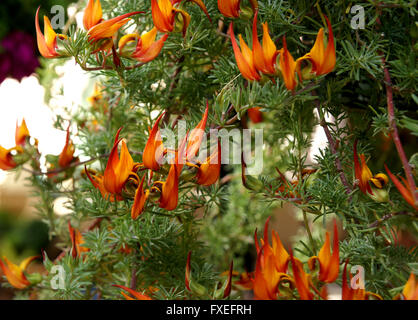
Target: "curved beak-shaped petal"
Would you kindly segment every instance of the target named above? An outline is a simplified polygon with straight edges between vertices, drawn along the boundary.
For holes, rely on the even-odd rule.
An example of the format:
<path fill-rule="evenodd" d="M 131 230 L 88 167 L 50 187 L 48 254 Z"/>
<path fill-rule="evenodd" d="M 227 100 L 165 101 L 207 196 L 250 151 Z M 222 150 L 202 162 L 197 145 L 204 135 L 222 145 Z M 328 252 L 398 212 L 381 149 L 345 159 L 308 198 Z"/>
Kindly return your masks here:
<path fill-rule="evenodd" d="M 261 77 L 257 71 L 254 62 L 253 54 L 252 52 L 245 43 L 240 34 L 239 37 L 240 41 L 241 49 L 238 47 L 233 30 L 233 23 L 231 22 L 229 29 L 229 31 L 237 65 L 240 71 L 244 78 L 250 81 L 257 81 L 261 79 Z"/>
<path fill-rule="evenodd" d="M 155 26 L 151 31 L 141 36 L 138 41 L 137 46 L 135 51 L 132 55 L 132 57 L 140 62 L 145 63 L 150 61 L 156 58 L 160 53 L 164 44 L 168 37 L 168 34 L 163 35 L 159 40 L 155 41 L 156 36 L 157 32 L 157 28 Z"/>
<path fill-rule="evenodd" d="M 161 32 L 172 32 L 174 28 L 174 20 L 175 16 L 173 12 L 174 8 L 170 0 L 151 0 L 151 4 L 152 16 L 155 27 Z"/>
<path fill-rule="evenodd" d="M 281 49 L 279 62 L 282 75 L 287 89 L 293 91 L 297 84 L 296 77 L 295 78 L 296 63 L 292 56 L 288 50 L 287 47 L 286 39 L 287 38 L 283 37 L 283 48 Z"/>
<path fill-rule="evenodd" d="M 276 59 L 279 52 L 276 47 L 269 34 L 268 27 L 268 23 L 263 23 L 263 45 L 261 45 L 258 39 L 257 22 L 258 10 L 254 16 L 253 25 L 253 48 L 254 64 L 258 71 L 267 74 L 275 74 L 275 69 Z"/>
<path fill-rule="evenodd" d="M 81 246 L 84 242 L 83 238 L 79 230 L 76 229 L 71 226 L 70 222 L 68 222 L 68 226 L 71 240 L 72 244 L 71 254 L 74 259 L 80 257 L 83 252 L 87 252 L 91 249 Z"/>
<path fill-rule="evenodd" d="M 159 206 L 169 211 L 173 210 L 177 207 L 178 201 L 178 193 L 179 175 L 178 168 L 177 164 L 171 164 L 171 165 L 166 181 L 162 183 L 162 188 L 161 195 L 159 201 Z"/>
<path fill-rule="evenodd" d="M 415 198 L 413 193 L 414 192 L 409 189 L 409 185 L 405 180 L 403 185 L 389 169 L 385 163 L 385 168 L 390 178 L 396 187 L 408 204 L 409 204 L 416 210 L 418 210 L 418 206 L 415 202 Z M 404 180 L 403 178 L 400 179 Z"/>
<path fill-rule="evenodd" d="M 25 119 L 23 119 L 21 124 L 19 127 L 18 123 L 16 123 L 15 140 L 16 146 L 23 146 L 27 137 L 30 137 L 29 131 L 26 124 Z"/>
<path fill-rule="evenodd" d="M 148 296 L 146 295 L 136 291 L 130 288 L 120 285 L 114 285 L 112 286 L 120 288 L 124 290 L 125 290 L 131 294 L 134 298 L 130 297 L 123 292 L 120 293 L 127 299 L 125 300 L 153 300 Z"/>
<path fill-rule="evenodd" d="M 221 166 L 221 148 L 219 140 L 218 145 L 210 156 L 206 160 L 206 161 L 201 164 L 198 170 L 197 177 L 197 183 L 200 185 L 209 186 L 215 183 L 219 178 Z"/>
<path fill-rule="evenodd" d="M 324 42 L 324 29 L 320 28 L 318 32 L 316 40 L 310 52 L 305 55 L 297 60 L 297 68 L 300 79 L 302 78 L 300 71 L 300 63 L 304 60 L 308 60 L 312 63 L 312 68 L 311 72 L 316 74 L 318 76 L 331 72 L 334 68 L 336 63 L 336 59 L 335 46 L 333 32 L 331 24 L 328 18 L 325 16 L 327 22 L 329 34 L 327 47 L 325 49 Z"/>
<path fill-rule="evenodd" d="M 83 23 L 84 27 L 87 31 L 102 21 L 102 10 L 100 0 L 89 0 L 89 1 L 83 15 Z"/>
<path fill-rule="evenodd" d="M 147 142 L 143 152 L 143 161 L 144 167 L 157 172 L 160 168 L 160 162 L 164 152 L 164 148 L 161 137 L 159 129 L 159 123 L 162 118 L 164 114 L 163 112 L 158 118 L 155 123 L 153 127 L 150 131 L 150 134 Z"/>
<path fill-rule="evenodd" d="M 102 39 L 109 38 L 113 37 L 120 28 L 130 20 L 129 17 L 133 15 L 139 14 L 145 12 L 139 11 L 127 13 L 122 15 L 99 23 L 95 25 L 88 30 L 89 40 L 94 42 Z"/>
<path fill-rule="evenodd" d="M 37 8 L 35 19 L 35 23 L 37 39 L 37 43 L 39 51 L 43 57 L 48 58 L 54 58 L 60 56 L 56 51 L 57 43 L 57 35 L 53 29 L 49 20 L 48 17 L 44 16 L 44 34 L 41 32 L 39 24 L 39 16 L 38 18 L 40 7 Z"/>
<path fill-rule="evenodd" d="M 218 8 L 221 13 L 226 17 L 233 18 L 238 18 L 240 13 L 240 6 L 241 0 L 218 0 Z"/>
<path fill-rule="evenodd" d="M 312 300 L 314 295 L 313 294 L 310 290 L 309 288 L 310 284 L 310 276 L 303 271 L 303 267 L 302 262 L 297 259 L 293 257 L 293 254 L 291 250 L 290 254 L 290 258 L 292 265 L 293 274 L 296 288 L 299 293 L 301 301 L 302 300 Z"/>
<path fill-rule="evenodd" d="M 418 300 L 418 280 L 417 282 L 415 276 L 412 272 L 402 292 L 402 294 L 405 300 Z"/>
<path fill-rule="evenodd" d="M 27 267 L 34 259 L 38 258 L 38 256 L 29 257 L 23 261 L 19 266 L 11 262 L 4 256 L 3 257 L 4 262 L 0 258 L 0 266 L 9 283 L 14 287 L 18 289 L 23 289 L 30 285 L 30 283 L 26 277 L 24 273 Z"/>
<path fill-rule="evenodd" d="M 0 169 L 5 170 L 9 170 L 15 168 L 17 165 L 13 159 L 11 152 L 14 149 L 6 149 L 1 146 L 0 147 Z"/>
<path fill-rule="evenodd" d="M 361 191 L 365 194 L 368 192 L 369 194 L 373 194 L 369 181 L 372 177 L 373 176 L 371 172 L 366 163 L 365 158 L 363 154 L 360 154 L 360 163 L 358 159 L 357 146 L 357 139 L 354 144 L 353 154 L 354 156 L 354 161 L 355 177 L 358 181 L 359 187 Z"/>
<path fill-rule="evenodd" d="M 207 100 L 207 105 L 203 116 L 201 120 L 198 124 L 191 132 L 188 138 L 186 153 L 186 157 L 187 161 L 191 161 L 197 154 L 201 145 L 202 141 L 205 131 L 208 115 L 209 105 Z"/>
<path fill-rule="evenodd" d="M 338 234 L 338 230 L 335 220 L 334 222 L 333 248 L 332 256 L 331 254 L 330 241 L 330 237 L 328 231 L 326 234 L 326 239 L 323 246 L 319 252 L 318 257 L 314 256 L 309 259 L 308 264 L 311 270 L 313 270 L 315 261 L 318 260 L 320 265 L 319 276 L 319 280 L 326 283 L 333 283 L 337 279 L 339 272 L 339 249 Z"/>
<path fill-rule="evenodd" d="M 140 184 L 137 189 L 135 194 L 133 208 L 132 206 L 131 215 L 132 219 L 137 219 L 143 212 L 145 205 L 147 199 L 149 195 L 149 190 L 148 190 L 144 192 L 143 188 L 144 178 L 145 180 L 145 175 L 144 175 L 141 180 Z"/>
<path fill-rule="evenodd" d="M 208 11 L 205 5 L 202 0 L 188 0 L 198 5 L 205 14 L 209 20 L 211 23 L 212 21 L 212 20 L 209 15 Z"/>
<path fill-rule="evenodd" d="M 73 144 L 70 140 L 70 131 L 69 133 L 70 126 L 68 126 L 67 131 L 66 138 L 66 142 L 64 147 L 59 157 L 58 163 L 61 168 L 65 168 L 66 167 L 73 161 L 74 157 L 73 157 L 75 150 L 75 148 Z"/>
<path fill-rule="evenodd" d="M 121 128 L 117 132 L 115 140 L 114 145 L 111 151 L 104 174 L 103 181 L 104 186 L 109 193 L 116 194 L 120 194 L 124 185 L 132 171 L 134 164 L 133 160 L 124 141 L 122 143 L 120 154 L 120 159 L 118 153 L 118 145 L 121 140 L 122 139 L 118 139 Z"/>
<path fill-rule="evenodd" d="M 228 277 L 227 283 L 224 291 L 223 298 L 227 298 L 230 295 L 232 287 L 232 283 L 233 269 L 233 261 L 231 261 Z"/>

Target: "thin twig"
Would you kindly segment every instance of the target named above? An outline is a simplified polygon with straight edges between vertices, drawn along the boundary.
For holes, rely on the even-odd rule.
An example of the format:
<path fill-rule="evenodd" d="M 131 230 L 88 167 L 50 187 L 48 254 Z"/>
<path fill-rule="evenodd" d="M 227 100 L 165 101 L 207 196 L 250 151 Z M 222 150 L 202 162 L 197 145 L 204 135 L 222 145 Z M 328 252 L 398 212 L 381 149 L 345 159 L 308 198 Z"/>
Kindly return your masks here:
<path fill-rule="evenodd" d="M 340 177 L 341 182 L 342 182 L 345 187 L 346 194 L 350 194 L 352 191 L 351 187 L 343 171 L 341 161 L 337 155 L 336 143 L 335 142 L 328 127 L 323 114 L 321 111 L 321 107 L 319 99 L 315 99 L 314 102 L 320 118 L 320 125 L 322 126 L 328 141 L 330 148 L 331 152 L 335 157 L 335 164 Z M 314 91 L 313 90 L 311 94 L 316 95 Z"/>
<path fill-rule="evenodd" d="M 392 213 L 387 214 L 381 218 L 377 220 L 368 226 L 368 228 L 374 228 L 381 224 L 383 222 L 392 218 L 393 217 L 401 215 L 406 215 L 414 217 L 414 214 L 411 213 L 406 211 L 402 211 L 398 212 Z"/>
<path fill-rule="evenodd" d="M 395 145 L 403 166 L 410 191 L 414 195 L 415 203 L 417 202 L 417 195 L 416 186 L 412 172 L 411 167 L 405 153 L 401 142 L 396 124 L 396 120 L 395 116 L 393 99 L 392 84 L 390 74 L 386 64 L 385 58 L 382 56 L 382 63 L 383 67 L 387 99 L 388 114 L 388 118 L 391 135 Z"/>

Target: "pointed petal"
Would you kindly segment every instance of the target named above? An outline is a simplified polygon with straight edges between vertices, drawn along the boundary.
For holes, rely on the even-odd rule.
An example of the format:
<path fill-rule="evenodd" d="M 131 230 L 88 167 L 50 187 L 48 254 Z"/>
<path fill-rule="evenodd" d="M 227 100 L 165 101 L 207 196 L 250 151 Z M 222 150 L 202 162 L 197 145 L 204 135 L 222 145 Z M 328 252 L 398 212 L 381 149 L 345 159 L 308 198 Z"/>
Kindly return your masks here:
<path fill-rule="evenodd" d="M 261 79 L 260 75 L 258 73 L 255 68 L 254 64 L 250 64 L 253 60 L 251 51 L 246 45 L 241 49 L 246 52 L 246 56 L 250 61 L 246 60 L 245 56 L 238 46 L 235 37 L 233 30 L 233 23 L 231 22 L 229 29 L 229 33 L 231 37 L 231 41 L 233 48 L 237 65 L 240 71 L 244 78 L 250 81 L 256 80 L 257 81 Z M 241 41 L 242 37 L 239 37 L 242 44 L 246 43 L 243 40 Z"/>
<path fill-rule="evenodd" d="M 119 29 L 121 27 L 129 21 L 128 17 L 138 14 L 145 13 L 141 11 L 136 11 L 128 13 L 122 15 L 102 22 L 94 26 L 88 30 L 89 39 L 92 41 L 97 41 L 101 39 L 108 38 L 112 38 Z"/>
<path fill-rule="evenodd" d="M 15 140 L 16 146 L 20 146 L 19 145 L 23 146 L 25 143 L 26 137 L 30 137 L 29 131 L 26 124 L 25 119 L 23 119 L 21 124 L 19 127 L 17 123 L 16 122 Z"/>
<path fill-rule="evenodd" d="M 201 120 L 198 124 L 191 132 L 188 138 L 187 148 L 186 151 L 186 155 L 187 161 L 189 161 L 193 159 L 197 154 L 201 145 L 202 141 L 205 131 L 208 115 L 209 105 L 207 100 L 207 105 L 203 116 Z"/>
<path fill-rule="evenodd" d="M 152 43 L 148 49 L 144 51 L 143 47 L 139 52 L 136 52 L 131 56 L 140 62 L 145 63 L 150 61 L 156 58 L 160 53 L 164 44 L 168 37 L 168 34 L 165 34 L 158 40 Z"/>
<path fill-rule="evenodd" d="M 239 17 L 240 8 L 240 4 L 241 0 L 218 0 L 218 8 L 221 13 L 226 17 L 232 18 L 236 18 Z"/>
<path fill-rule="evenodd" d="M 144 175 L 141 180 L 140 184 L 137 189 L 135 195 L 134 202 L 131 211 L 131 216 L 134 220 L 138 218 L 143 212 L 144 207 L 149 194 L 149 191 L 145 192 L 143 190 L 143 185 L 145 177 L 145 175 Z"/>
<path fill-rule="evenodd" d="M 47 44 L 46 35 L 42 34 L 39 24 L 39 16 L 38 18 L 40 7 L 37 8 L 35 19 L 35 26 L 36 30 L 37 40 L 38 49 L 42 56 L 46 58 L 53 58 L 58 56 L 58 54 L 55 50 L 55 44 L 52 38 L 51 38 L 53 35 L 50 29 L 46 26 L 44 27 L 49 31 L 48 35 L 48 39 L 49 41 Z"/>
<path fill-rule="evenodd" d="M 326 74 L 330 72 L 334 69 L 336 62 L 336 57 L 334 39 L 332 28 L 331 24 L 328 18 L 325 15 L 325 18 L 327 22 L 329 34 L 328 38 L 328 42 L 327 46 L 325 50 L 324 57 L 320 67 L 320 70 L 318 70 L 317 75 L 321 75 Z"/>
<path fill-rule="evenodd" d="M 280 59 L 279 61 L 280 67 L 286 87 L 289 90 L 293 91 L 297 84 L 295 77 L 295 74 L 296 64 L 292 56 L 288 50 L 287 51 L 287 46 L 286 39 L 284 36 L 283 41 L 283 48 L 280 55 Z"/>
<path fill-rule="evenodd" d="M 170 0 L 160 0 L 159 2 L 156 0 L 151 0 L 151 5 L 153 22 L 156 28 L 161 32 L 172 32 L 174 28 L 174 19 L 172 13 L 173 8 Z"/>
<path fill-rule="evenodd" d="M 89 1 L 83 15 L 83 23 L 84 27 L 87 31 L 102 20 L 102 9 L 101 7 L 100 0 L 89 0 Z"/>
<path fill-rule="evenodd" d="M 197 177 L 197 183 L 205 186 L 209 186 L 215 183 L 219 178 L 221 166 L 221 150 L 220 143 L 218 140 L 218 144 L 213 152 L 207 159 L 204 163 L 202 163 L 198 170 Z"/>
<path fill-rule="evenodd" d="M 151 131 L 146 145 L 143 152 L 143 163 L 145 167 L 154 171 L 158 171 L 160 167 L 159 163 L 158 163 L 163 153 L 163 145 L 161 137 L 159 133 L 159 123 L 165 113 L 162 113 L 158 118 L 155 123 Z"/>
<path fill-rule="evenodd" d="M 401 194 L 402 196 L 407 202 L 409 204 L 417 210 L 418 210 L 418 206 L 415 205 L 415 201 L 414 196 L 411 191 L 400 182 L 392 173 L 385 164 L 385 168 L 390 178 L 395 185 L 395 186 Z"/>

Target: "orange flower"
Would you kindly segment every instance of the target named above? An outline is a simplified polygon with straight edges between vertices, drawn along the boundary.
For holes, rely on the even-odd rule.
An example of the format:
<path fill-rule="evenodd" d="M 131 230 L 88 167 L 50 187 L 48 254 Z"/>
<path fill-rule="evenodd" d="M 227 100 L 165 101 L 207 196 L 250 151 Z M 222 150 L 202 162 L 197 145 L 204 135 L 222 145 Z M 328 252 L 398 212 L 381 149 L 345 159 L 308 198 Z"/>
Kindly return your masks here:
<path fill-rule="evenodd" d="M 289 261 L 289 255 L 283 246 L 277 233 L 273 230 L 272 233 L 272 246 L 269 245 L 268 238 L 268 225 L 270 220 L 270 216 L 265 223 L 264 232 L 264 240 L 261 239 L 262 247 L 260 248 L 257 237 L 257 229 L 255 232 L 255 242 L 257 253 L 257 257 L 256 268 L 253 281 L 253 290 L 256 299 L 267 300 L 276 300 L 279 293 L 278 288 L 279 284 L 283 281 L 291 282 L 291 278 L 286 274 Z"/>
<path fill-rule="evenodd" d="M 269 245 L 268 236 L 268 228 L 270 217 L 265 221 L 264 234 L 264 239 L 261 239 L 261 243 L 264 248 L 264 254 L 267 255 L 273 254 L 275 257 L 276 269 L 280 272 L 286 273 L 287 271 L 289 260 L 289 255 L 285 249 L 276 231 L 272 229 L 272 246 Z M 257 253 L 259 255 L 261 250 L 257 238 L 257 231 L 256 229 L 254 236 Z M 261 262 L 263 265 L 263 258 Z"/>
<path fill-rule="evenodd" d="M 364 194 L 368 193 L 374 195 L 369 182 L 371 182 L 378 188 L 383 188 L 388 182 L 388 178 L 385 174 L 381 173 L 374 176 L 369 168 L 366 163 L 364 154 L 360 154 L 360 162 L 358 161 L 357 146 L 357 139 L 354 144 L 354 152 L 353 150 L 354 157 L 354 161 L 355 177 L 358 181 L 359 188 Z"/>
<path fill-rule="evenodd" d="M 415 199 L 413 191 L 411 190 L 410 189 L 409 185 L 406 180 L 402 177 L 400 177 L 403 182 L 403 184 L 392 173 L 385 164 L 385 168 L 390 178 L 395 185 L 398 190 L 406 201 L 409 204 L 416 210 L 418 210 L 418 205 L 415 201 Z"/>
<path fill-rule="evenodd" d="M 102 10 L 100 0 L 89 0 L 89 1 L 83 15 L 83 24 L 85 29 L 88 30 L 102 21 Z"/>
<path fill-rule="evenodd" d="M 18 123 L 16 123 L 15 140 L 16 146 L 24 146 L 25 142 L 27 137 L 30 137 L 29 131 L 26 125 L 25 119 L 23 119 L 21 124 L 19 127 Z"/>
<path fill-rule="evenodd" d="M 186 157 L 187 161 L 189 161 L 193 160 L 196 156 L 198 152 L 201 145 L 202 141 L 205 131 L 208 115 L 209 107 L 208 101 L 207 100 L 207 105 L 203 116 L 201 120 L 197 125 L 191 132 L 188 138 L 188 141 L 186 151 Z"/>
<path fill-rule="evenodd" d="M 414 274 L 412 272 L 402 292 L 403 299 L 406 300 L 418 300 L 418 282 L 417 282 Z"/>
<path fill-rule="evenodd" d="M 131 211 L 131 216 L 134 220 L 138 218 L 138 216 L 142 214 L 145 206 L 146 200 L 148 199 L 149 193 L 149 189 L 144 192 L 143 188 L 144 178 L 145 180 L 145 175 L 144 175 L 137 189 L 135 194 L 134 201 Z"/>
<path fill-rule="evenodd" d="M 109 193 L 116 194 L 120 194 L 134 167 L 134 163 L 132 158 L 124 141 L 122 141 L 122 145 L 119 158 L 117 149 L 119 144 L 119 142 L 123 139 L 119 139 L 119 135 L 122 128 L 120 128 L 117 133 L 115 139 L 114 145 L 111 151 L 104 174 L 103 179 L 103 184 L 105 188 Z"/>
<path fill-rule="evenodd" d="M 218 0 L 218 8 L 221 13 L 226 17 L 234 18 L 238 18 L 240 14 L 240 8 L 241 0 Z M 257 10 L 258 6 L 258 4 L 257 0 L 250 0 L 253 10 Z"/>
<path fill-rule="evenodd" d="M 237 65 L 240 71 L 244 78 L 250 81 L 259 81 L 261 78 L 260 74 L 257 71 L 254 61 L 254 56 L 252 51 L 246 44 L 241 35 L 239 35 L 239 38 L 241 49 L 239 48 L 237 43 L 235 37 L 233 29 L 233 25 L 232 21 L 229 27 L 229 32 Z"/>
<path fill-rule="evenodd" d="M 302 57 L 297 59 L 296 63 L 299 77 L 302 81 L 302 76 L 300 70 L 300 63 L 304 60 L 308 60 L 311 62 L 312 66 L 311 72 L 316 74 L 318 76 L 326 74 L 330 72 L 334 69 L 336 62 L 336 55 L 335 51 L 334 38 L 332 28 L 329 19 L 325 16 L 327 22 L 329 34 L 327 48 L 324 47 L 324 29 L 320 28 L 315 42 L 310 52 L 306 54 Z"/>
<path fill-rule="evenodd" d="M 160 121 L 164 114 L 163 112 L 158 118 L 155 123 L 153 127 L 150 131 L 150 134 L 147 142 L 143 152 L 143 163 L 145 167 L 154 171 L 158 171 L 160 168 L 160 162 L 164 153 L 164 147 L 162 141 L 161 135 L 158 126 Z"/>
<path fill-rule="evenodd" d="M 304 272 L 302 262 L 297 259 L 293 257 L 293 254 L 291 250 L 290 255 L 290 259 L 292 264 L 293 276 L 296 288 L 299 293 L 301 301 L 302 300 L 312 300 L 314 296 L 312 292 L 310 290 L 310 275 Z"/>
<path fill-rule="evenodd" d="M 31 284 L 27 278 L 24 273 L 29 265 L 34 259 L 38 258 L 38 256 L 29 257 L 23 260 L 19 266 L 14 264 L 8 260 L 4 255 L 3 257 L 4 263 L 0 258 L 0 266 L 9 283 L 14 287 L 18 289 L 23 289 L 29 286 Z"/>
<path fill-rule="evenodd" d="M 67 131 L 66 138 L 66 142 L 64 147 L 61 153 L 60 152 L 58 163 L 61 168 L 65 168 L 66 167 L 74 160 L 74 156 L 75 148 L 73 144 L 70 140 L 70 131 L 69 133 L 70 126 L 68 126 Z"/>
<path fill-rule="evenodd" d="M 137 40 L 137 44 L 134 52 L 128 55 L 133 58 L 142 63 L 146 63 L 156 58 L 160 53 L 165 42 L 168 37 L 168 34 L 163 35 L 159 40 L 155 41 L 157 33 L 157 28 L 154 27 L 152 30 L 141 36 L 137 34 L 130 34 L 123 36 L 120 40 L 118 45 L 120 54 L 123 54 L 123 49 L 127 43 Z"/>
<path fill-rule="evenodd" d="M 131 175 L 136 175 L 134 171 L 135 165 L 126 145 L 126 144 L 123 140 L 119 159 L 117 147 L 122 139 L 119 139 L 119 135 L 122 128 L 120 128 L 117 133 L 115 138 L 114 145 L 111 151 L 104 174 L 105 175 L 90 175 L 89 171 L 85 166 L 85 171 L 87 176 L 95 188 L 99 189 L 104 199 L 105 198 L 112 202 L 122 200 L 121 193 L 123 188 Z"/>
<path fill-rule="evenodd" d="M 326 232 L 326 239 L 323 246 L 319 252 L 318 256 L 311 257 L 308 261 L 308 265 L 311 271 L 315 268 L 315 263 L 317 259 L 320 265 L 319 276 L 319 280 L 328 283 L 333 283 L 337 279 L 339 271 L 339 252 L 338 231 L 337 226 L 335 220 L 334 221 L 333 251 L 331 256 L 330 239 L 329 232 Z"/>
<path fill-rule="evenodd" d="M 102 10 L 100 0 L 89 0 L 83 16 L 83 23 L 85 28 L 88 32 L 89 40 L 95 42 L 101 39 L 112 38 L 121 27 L 129 21 L 128 17 L 145 12 L 138 11 L 127 13 L 117 17 L 104 21 L 102 18 Z"/>
<path fill-rule="evenodd" d="M 118 285 L 114 285 L 112 286 L 120 288 L 124 290 L 125 290 L 131 294 L 134 298 L 131 297 L 126 294 L 122 291 L 120 293 L 124 296 L 126 300 L 153 300 L 148 296 L 139 292 L 135 291 L 130 288 L 124 286 Z"/>
<path fill-rule="evenodd" d="M 35 24 L 37 37 L 37 41 L 38 49 L 42 56 L 46 58 L 55 58 L 61 55 L 56 51 L 57 47 L 57 36 L 61 39 L 66 39 L 67 37 L 61 34 L 56 34 L 51 25 L 50 21 L 48 17 L 44 16 L 44 33 L 43 35 L 40 29 L 38 16 L 40 7 L 38 7 L 35 18 Z"/>
<path fill-rule="evenodd" d="M 226 17 L 235 18 L 239 17 L 241 0 L 218 0 L 218 8 L 221 13 Z"/>
<path fill-rule="evenodd" d="M 218 145 L 209 157 L 199 166 L 197 174 L 197 183 L 200 185 L 209 186 L 215 183 L 218 179 L 220 174 L 221 162 L 221 148 L 219 140 Z"/>
<path fill-rule="evenodd" d="M 159 206 L 169 211 L 174 210 L 177 206 L 178 202 L 179 184 L 179 176 L 181 172 L 184 163 L 185 149 L 187 134 L 179 146 L 179 147 L 175 157 L 174 163 L 171 164 L 169 172 L 165 182 L 161 182 L 162 185 L 161 190 L 161 195 L 159 201 Z"/>
<path fill-rule="evenodd" d="M 175 8 L 174 5 L 183 1 L 184 0 L 151 0 L 152 17 L 155 26 L 159 31 L 164 32 L 172 32 L 174 29 L 175 19 L 177 14 L 181 14 L 183 21 L 183 36 L 185 36 L 186 31 L 191 19 L 189 14 L 183 10 Z M 190 0 L 198 5 L 205 13 L 207 17 L 211 20 L 209 16 L 208 12 L 202 0 Z"/>
<path fill-rule="evenodd" d="M 17 165 L 15 161 L 13 159 L 13 155 L 12 157 L 11 151 L 15 149 L 16 148 L 6 149 L 1 146 L 0 147 L 0 169 L 5 170 L 9 170 L 15 168 Z"/>
<path fill-rule="evenodd" d="M 374 293 L 370 292 L 366 292 L 366 290 L 361 288 L 355 289 L 351 288 L 351 284 L 350 287 L 347 282 L 347 270 L 348 260 L 347 260 L 344 266 L 344 268 L 342 278 L 342 300 L 369 300 L 369 297 L 373 297 L 376 299 L 382 300 L 382 297 Z"/>
<path fill-rule="evenodd" d="M 255 124 L 263 121 L 263 113 L 259 110 L 262 108 L 258 107 L 252 107 L 254 108 L 249 108 L 247 111 L 248 117 L 250 118 L 251 122 Z"/>
<path fill-rule="evenodd" d="M 87 252 L 91 249 L 81 246 L 84 242 L 83 238 L 79 230 L 76 229 L 71 226 L 70 222 L 68 222 L 68 226 L 72 245 L 71 253 L 73 258 L 79 258 L 83 252 Z"/>
<path fill-rule="evenodd" d="M 279 59 L 280 68 L 285 84 L 286 88 L 289 90 L 293 91 L 297 84 L 296 77 L 295 78 L 296 63 L 294 59 L 290 53 L 287 49 L 286 37 L 283 37 L 283 47 L 280 51 L 280 61 Z"/>
<path fill-rule="evenodd" d="M 273 74 L 276 72 L 275 68 L 277 55 L 280 54 L 274 43 L 270 37 L 267 22 L 262 24 L 263 28 L 263 45 L 261 45 L 258 39 L 257 26 L 257 20 L 258 10 L 254 16 L 253 25 L 253 48 L 254 64 L 257 70 L 265 74 Z"/>

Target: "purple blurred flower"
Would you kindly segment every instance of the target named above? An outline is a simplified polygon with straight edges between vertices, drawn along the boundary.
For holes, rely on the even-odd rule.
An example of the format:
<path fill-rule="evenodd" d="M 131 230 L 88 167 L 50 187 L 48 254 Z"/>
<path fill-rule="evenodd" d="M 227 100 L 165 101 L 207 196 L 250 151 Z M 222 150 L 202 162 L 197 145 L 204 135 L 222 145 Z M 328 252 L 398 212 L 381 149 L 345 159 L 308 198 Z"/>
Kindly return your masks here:
<path fill-rule="evenodd" d="M 14 31 L 2 39 L 0 43 L 0 49 L 2 52 L 0 55 L 0 83 L 8 76 L 12 77 L 20 81 L 23 77 L 31 75 L 39 65 L 39 62 L 37 56 L 35 42 L 31 35 L 20 31 Z"/>

